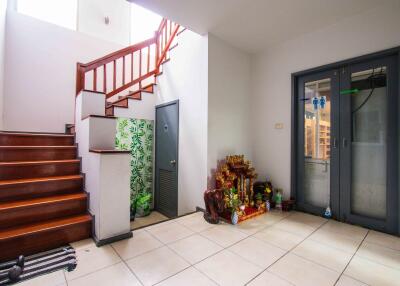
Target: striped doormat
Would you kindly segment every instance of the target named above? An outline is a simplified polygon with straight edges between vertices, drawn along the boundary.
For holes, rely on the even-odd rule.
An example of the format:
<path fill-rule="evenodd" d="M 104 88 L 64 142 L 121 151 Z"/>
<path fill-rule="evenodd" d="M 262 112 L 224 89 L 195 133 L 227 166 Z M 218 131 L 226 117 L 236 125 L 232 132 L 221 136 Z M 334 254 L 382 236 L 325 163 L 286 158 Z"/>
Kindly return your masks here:
<path fill-rule="evenodd" d="M 15 260 L 0 264 L 0 285 L 10 285 L 52 272 L 62 269 L 66 269 L 68 271 L 73 271 L 77 266 L 75 250 L 70 246 L 66 246 L 48 251 L 25 257 L 21 256 Z"/>

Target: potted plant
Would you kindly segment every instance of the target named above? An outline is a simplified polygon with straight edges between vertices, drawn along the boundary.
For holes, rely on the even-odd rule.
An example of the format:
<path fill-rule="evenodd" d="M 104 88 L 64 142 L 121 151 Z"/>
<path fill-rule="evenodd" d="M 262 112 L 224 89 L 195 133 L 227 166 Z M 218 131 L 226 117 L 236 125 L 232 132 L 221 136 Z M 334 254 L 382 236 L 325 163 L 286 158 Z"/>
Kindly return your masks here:
<path fill-rule="evenodd" d="M 242 203 L 240 199 L 239 198 L 236 188 L 232 188 L 226 191 L 226 193 L 227 201 L 226 199 L 227 204 L 227 208 L 230 210 L 231 214 L 231 220 L 232 224 L 236 224 L 238 223 L 239 217 L 238 213 L 239 207 Z"/>

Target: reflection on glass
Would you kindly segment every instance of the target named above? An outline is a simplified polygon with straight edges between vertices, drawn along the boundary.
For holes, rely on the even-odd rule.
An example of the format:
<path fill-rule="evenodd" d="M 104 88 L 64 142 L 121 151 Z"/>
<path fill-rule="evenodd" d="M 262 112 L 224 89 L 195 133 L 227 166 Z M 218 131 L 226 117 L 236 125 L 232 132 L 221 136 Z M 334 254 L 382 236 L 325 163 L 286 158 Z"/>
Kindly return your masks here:
<path fill-rule="evenodd" d="M 387 131 L 387 110 L 386 79 L 386 67 L 381 67 L 352 74 L 352 89 L 357 89 L 358 91 L 351 95 L 352 119 L 352 167 L 351 208 L 352 212 L 356 214 L 381 219 L 386 218 L 386 173 Z"/>
<path fill-rule="evenodd" d="M 330 193 L 330 144 L 331 122 L 331 83 L 329 78 L 317 81 L 305 83 L 304 114 L 304 153 L 305 159 L 304 174 L 304 190 L 305 202 L 314 206 L 325 207 L 329 205 Z"/>

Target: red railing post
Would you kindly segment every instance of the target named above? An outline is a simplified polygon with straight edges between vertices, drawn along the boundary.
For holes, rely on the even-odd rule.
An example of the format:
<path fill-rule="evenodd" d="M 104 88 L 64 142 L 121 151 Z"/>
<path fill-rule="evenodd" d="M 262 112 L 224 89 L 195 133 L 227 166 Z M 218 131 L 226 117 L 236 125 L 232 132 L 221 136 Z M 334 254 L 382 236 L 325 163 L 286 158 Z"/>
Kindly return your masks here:
<path fill-rule="evenodd" d="M 98 68 L 103 66 L 103 91 L 107 98 L 126 90 L 137 83 L 141 87 L 142 81 L 150 77 L 158 74 L 160 70 L 160 66 L 164 60 L 174 38 L 180 26 L 170 21 L 163 19 L 160 24 L 158 29 L 151 38 L 136 44 L 125 48 L 85 64 L 77 63 L 76 78 L 76 95 L 84 89 L 88 89 L 96 91 L 101 89 L 97 83 L 98 75 Z M 85 75 L 89 72 L 93 72 L 93 85 L 92 89 L 85 87 Z M 117 84 L 117 61 L 122 60 L 122 84 Z M 131 55 L 131 78 L 127 77 L 127 69 L 126 56 Z M 136 52 L 139 56 L 138 63 L 139 67 L 138 74 L 138 78 L 134 77 L 135 62 L 134 58 Z M 154 55 L 151 55 L 151 47 L 155 44 L 155 53 L 154 57 L 155 61 L 154 68 L 149 66 Z M 107 64 L 110 64 L 110 75 L 113 78 L 109 78 L 110 87 L 107 86 Z M 142 57 L 143 50 L 148 52 L 147 59 Z"/>
<path fill-rule="evenodd" d="M 85 73 L 81 63 L 77 63 L 76 78 L 76 95 L 78 95 L 85 87 Z"/>

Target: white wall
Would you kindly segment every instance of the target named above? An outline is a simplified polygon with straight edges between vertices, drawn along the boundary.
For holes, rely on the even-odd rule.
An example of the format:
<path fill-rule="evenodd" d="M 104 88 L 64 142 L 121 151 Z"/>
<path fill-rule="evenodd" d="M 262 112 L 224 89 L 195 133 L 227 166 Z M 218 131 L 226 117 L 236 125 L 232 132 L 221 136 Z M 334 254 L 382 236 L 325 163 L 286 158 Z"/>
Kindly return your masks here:
<path fill-rule="evenodd" d="M 156 91 L 156 104 L 164 103 L 179 99 L 179 139 L 178 180 L 178 214 L 181 215 L 195 210 L 197 206 L 204 207 L 203 193 L 206 188 L 207 178 L 207 108 L 208 78 L 207 74 L 208 64 L 208 37 L 199 35 L 188 30 L 178 36 L 178 40 L 179 46 L 171 51 L 171 61 L 163 65 L 163 74 L 158 79 L 158 85 Z"/>
<path fill-rule="evenodd" d="M 249 114 L 250 116 L 250 103 L 249 98 L 251 90 L 250 81 L 250 55 L 233 47 L 211 34 L 209 34 L 208 83 L 208 182 L 209 189 L 215 187 L 215 171 L 218 161 L 225 159 L 226 155 L 240 154 L 244 154 L 247 159 L 252 160 L 250 138 L 251 132 Z"/>
<path fill-rule="evenodd" d="M 4 69 L 5 49 L 5 45 L 6 23 L 7 0 L 0 0 L 0 130 L 3 129 L 3 110 L 4 88 Z"/>
<path fill-rule="evenodd" d="M 262 53 L 255 55 L 252 59 L 252 79 L 253 91 L 251 99 L 251 119 L 253 124 L 251 141 L 256 170 L 263 177 L 268 175 L 276 186 L 283 187 L 286 196 L 290 190 L 290 153 L 291 91 L 291 73 L 350 58 L 393 47 L 400 45 L 400 1 L 396 4 L 383 6 L 341 21 L 336 24 L 312 33 L 306 34 L 268 49 Z M 275 123 L 283 123 L 283 129 L 274 129 Z"/>
<path fill-rule="evenodd" d="M 82 32 L 100 39 L 111 41 L 126 46 L 128 46 L 130 42 L 130 29 L 131 21 L 130 17 L 131 13 L 129 1 L 124 0 L 78 0 L 78 31 Z M 105 24 L 105 17 L 108 17 L 110 21 L 108 25 Z"/>
<path fill-rule="evenodd" d="M 5 87 L 4 98 L 4 129 L 9 130 L 55 132 L 64 132 L 66 123 L 73 123 L 76 79 L 76 63 L 90 61 L 122 48 L 121 45 L 97 39 L 84 34 L 41 21 L 12 11 L 8 11 L 6 33 Z"/>

